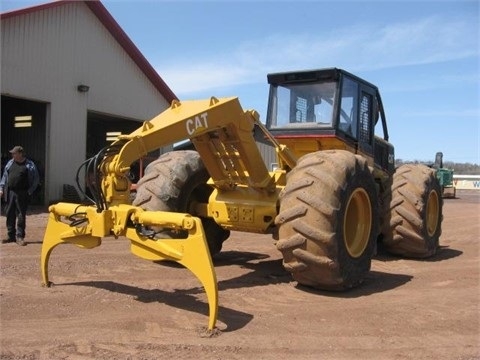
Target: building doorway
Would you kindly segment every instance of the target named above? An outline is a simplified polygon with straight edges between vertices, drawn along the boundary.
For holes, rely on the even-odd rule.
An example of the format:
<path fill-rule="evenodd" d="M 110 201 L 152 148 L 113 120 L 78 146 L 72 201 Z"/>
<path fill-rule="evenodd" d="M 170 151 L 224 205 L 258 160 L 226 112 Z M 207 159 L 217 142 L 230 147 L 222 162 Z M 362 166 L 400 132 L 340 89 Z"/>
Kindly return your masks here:
<path fill-rule="evenodd" d="M 87 136 L 86 159 L 90 158 L 98 153 L 102 149 L 116 140 L 117 136 L 120 134 L 129 134 L 135 130 L 142 126 L 142 122 L 113 116 L 96 112 L 89 111 L 87 117 Z M 145 167 L 152 161 L 158 158 L 161 151 L 161 149 L 153 151 L 143 158 L 131 164 L 130 177 L 131 181 L 135 184 L 143 174 Z"/>
<path fill-rule="evenodd" d="M 34 161 L 38 169 L 40 176 L 40 186 L 31 199 L 31 205 L 44 205 L 45 199 L 45 175 L 46 153 L 46 141 L 47 103 L 34 101 L 9 96 L 1 95 L 1 169 L 3 170 L 6 163 L 11 157 L 9 152 L 14 146 L 19 145 L 23 146 L 26 152 L 27 157 Z"/>

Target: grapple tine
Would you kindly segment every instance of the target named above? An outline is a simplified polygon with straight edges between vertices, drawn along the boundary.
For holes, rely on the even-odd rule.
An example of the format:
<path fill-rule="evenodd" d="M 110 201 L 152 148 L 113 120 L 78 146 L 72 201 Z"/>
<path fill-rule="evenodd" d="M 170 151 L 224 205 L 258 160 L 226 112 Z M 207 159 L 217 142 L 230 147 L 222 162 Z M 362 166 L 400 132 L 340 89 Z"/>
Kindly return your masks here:
<path fill-rule="evenodd" d="M 76 227 L 72 227 L 68 224 L 61 221 L 59 216 L 73 213 L 76 207 L 78 210 L 79 205 L 73 204 L 60 203 L 49 208 L 49 216 L 41 250 L 41 269 L 43 284 L 45 286 L 50 286 L 48 271 L 48 264 L 51 252 L 57 245 L 65 243 L 71 243 L 83 248 L 93 248 L 101 244 L 101 237 L 92 236 L 88 226 Z"/>
<path fill-rule="evenodd" d="M 171 220 L 176 217 L 175 223 L 182 223 L 188 230 L 189 236 L 185 239 L 164 239 L 152 240 L 139 237 L 138 233 L 133 229 L 128 229 L 126 235 L 130 240 L 132 245 L 131 249 L 132 253 L 145 259 L 157 261 L 162 260 L 168 260 L 177 262 L 187 268 L 198 278 L 205 290 L 209 306 L 209 317 L 208 330 L 213 330 L 217 321 L 218 311 L 218 290 L 216 276 L 202 224 L 200 219 L 187 214 L 152 212 L 144 212 L 140 218 L 144 221 L 149 214 L 161 218 L 161 214 L 168 217 Z"/>

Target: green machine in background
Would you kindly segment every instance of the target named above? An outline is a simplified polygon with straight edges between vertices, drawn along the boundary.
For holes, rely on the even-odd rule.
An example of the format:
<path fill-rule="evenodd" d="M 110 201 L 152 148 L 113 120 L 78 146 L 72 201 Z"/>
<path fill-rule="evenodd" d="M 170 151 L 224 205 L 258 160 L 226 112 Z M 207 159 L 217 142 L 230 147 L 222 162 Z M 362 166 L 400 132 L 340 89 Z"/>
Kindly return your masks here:
<path fill-rule="evenodd" d="M 435 158 L 435 162 L 432 167 L 436 170 L 436 176 L 441 186 L 442 192 L 442 196 L 445 198 L 456 198 L 456 188 L 454 184 L 453 178 L 454 170 L 443 167 L 443 152 L 437 152 Z"/>

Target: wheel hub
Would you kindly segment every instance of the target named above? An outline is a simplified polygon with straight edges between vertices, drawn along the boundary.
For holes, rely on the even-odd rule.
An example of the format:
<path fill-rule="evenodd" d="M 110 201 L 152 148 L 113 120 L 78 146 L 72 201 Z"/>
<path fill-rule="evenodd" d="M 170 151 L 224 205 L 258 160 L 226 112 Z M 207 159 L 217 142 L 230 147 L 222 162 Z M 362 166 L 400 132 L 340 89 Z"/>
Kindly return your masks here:
<path fill-rule="evenodd" d="M 426 212 L 427 221 L 426 222 L 428 235 L 431 237 L 434 235 L 438 226 L 439 201 L 439 197 L 436 191 L 431 191 L 428 197 Z"/>
<path fill-rule="evenodd" d="M 344 223 L 344 240 L 346 248 L 350 256 L 354 258 L 358 258 L 362 255 L 368 244 L 370 237 L 372 218 L 372 210 L 369 197 L 366 191 L 362 188 L 357 188 L 351 195 L 348 202 L 345 214 Z"/>

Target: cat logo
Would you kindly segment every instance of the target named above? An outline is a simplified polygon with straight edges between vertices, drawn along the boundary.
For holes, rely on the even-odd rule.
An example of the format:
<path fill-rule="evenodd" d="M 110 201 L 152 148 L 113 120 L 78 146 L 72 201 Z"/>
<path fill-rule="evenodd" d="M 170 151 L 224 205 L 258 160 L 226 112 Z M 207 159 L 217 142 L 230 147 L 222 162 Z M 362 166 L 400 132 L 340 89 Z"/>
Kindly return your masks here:
<path fill-rule="evenodd" d="M 204 128 L 208 128 L 207 117 L 208 116 L 207 112 L 201 114 L 187 120 L 186 123 L 186 129 L 188 134 L 191 135 L 198 129 L 203 127 Z"/>
<path fill-rule="evenodd" d="M 394 155 L 392 154 L 388 154 L 388 162 L 389 164 L 393 164 L 394 162 Z"/>

